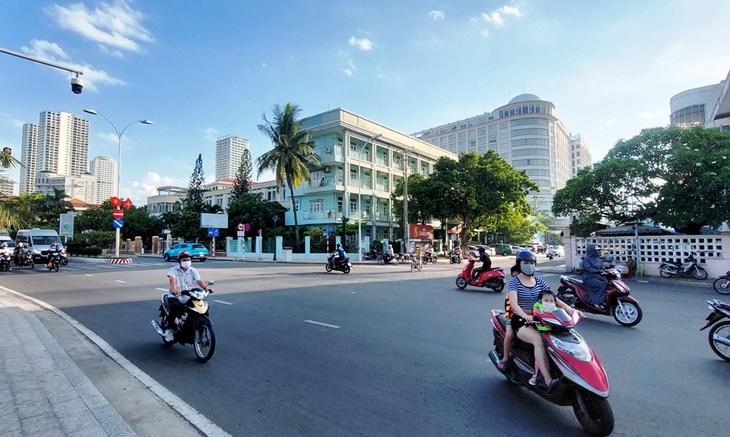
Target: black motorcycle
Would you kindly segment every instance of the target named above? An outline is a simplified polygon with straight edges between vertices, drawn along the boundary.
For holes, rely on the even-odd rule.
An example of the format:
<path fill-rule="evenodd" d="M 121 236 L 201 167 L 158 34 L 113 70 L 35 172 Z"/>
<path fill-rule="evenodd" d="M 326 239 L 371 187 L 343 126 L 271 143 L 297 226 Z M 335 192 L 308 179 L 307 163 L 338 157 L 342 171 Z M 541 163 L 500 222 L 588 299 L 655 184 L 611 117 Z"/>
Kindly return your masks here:
<path fill-rule="evenodd" d="M 389 264 L 393 264 L 396 265 L 400 262 L 398 257 L 396 256 L 390 257 L 387 253 L 383 253 L 378 256 L 377 261 L 379 265 Z"/>
<path fill-rule="evenodd" d="M 449 255 L 449 260 L 451 265 L 456 263 L 461 264 L 462 262 L 461 251 L 459 250 L 452 250 Z"/>
<path fill-rule="evenodd" d="M 713 286 L 714 290 L 719 294 L 726 295 L 730 294 L 730 270 L 725 275 L 721 276 L 713 282 Z"/>
<path fill-rule="evenodd" d="M 2 252 L 4 253 L 0 253 L 0 271 L 10 271 L 10 267 L 11 255 L 6 252 Z"/>
<path fill-rule="evenodd" d="M 178 298 L 183 308 L 179 310 L 177 320 L 169 320 L 170 314 L 170 308 L 168 300 L 172 295 L 166 293 L 162 295 L 161 302 L 159 309 L 160 321 L 152 320 L 152 325 L 156 331 L 162 338 L 163 344 L 167 347 L 171 347 L 176 342 L 182 345 L 193 344 L 195 353 L 199 361 L 204 362 L 208 361 L 214 355 L 216 344 L 216 338 L 212 323 L 209 317 L 209 306 L 205 299 L 210 292 L 197 288 L 189 290 L 183 290 Z M 166 340 L 164 327 L 172 328 L 175 338 L 171 341 Z M 210 280 L 209 285 L 214 282 Z"/>
<path fill-rule="evenodd" d="M 730 305 L 724 303 L 717 299 L 712 300 L 708 300 L 709 308 L 712 312 L 706 317 L 707 323 L 700 331 L 712 326 L 709 332 L 708 339 L 711 348 L 718 356 L 727 361 L 730 361 L 730 320 L 720 321 L 723 319 L 730 319 Z"/>
<path fill-rule="evenodd" d="M 325 267 L 327 272 L 331 272 L 333 270 L 341 271 L 346 274 L 350 273 L 352 265 L 350 261 L 350 257 L 347 257 L 334 259 L 334 255 L 329 255 L 327 263 Z"/>
<path fill-rule="evenodd" d="M 47 263 L 47 267 L 49 271 L 53 271 L 57 272 L 59 271 L 59 267 L 61 263 L 61 256 L 60 252 L 54 251 L 49 253 L 49 260 Z"/>
<path fill-rule="evenodd" d="M 675 276 L 684 277 L 694 277 L 695 279 L 702 280 L 706 279 L 708 275 L 707 271 L 699 265 L 695 256 L 696 252 L 691 252 L 685 263 L 683 264 L 668 261 L 664 261 L 660 264 L 659 271 L 661 277 L 668 278 Z"/>
<path fill-rule="evenodd" d="M 32 269 L 34 268 L 34 264 L 32 252 L 30 248 L 19 248 L 14 261 L 15 265 L 22 268 L 28 267 Z"/>

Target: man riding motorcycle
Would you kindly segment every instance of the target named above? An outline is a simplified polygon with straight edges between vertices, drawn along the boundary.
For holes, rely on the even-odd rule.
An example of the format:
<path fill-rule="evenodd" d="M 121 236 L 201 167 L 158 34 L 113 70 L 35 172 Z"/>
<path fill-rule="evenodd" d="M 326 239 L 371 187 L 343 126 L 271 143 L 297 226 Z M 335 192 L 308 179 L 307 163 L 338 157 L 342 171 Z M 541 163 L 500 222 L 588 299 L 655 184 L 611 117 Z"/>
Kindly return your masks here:
<path fill-rule="evenodd" d="M 471 276 L 472 281 L 476 281 L 479 277 L 480 273 L 491 269 L 491 259 L 485 248 L 481 246 L 478 247 L 479 256 L 478 261 L 483 263 L 481 267 L 477 267 L 472 270 L 472 278 Z"/>
<path fill-rule="evenodd" d="M 337 264 L 342 262 L 346 260 L 346 254 L 344 250 L 341 246 L 342 245 L 338 243 L 336 246 L 336 249 L 332 256 L 330 256 L 329 261 L 333 267 L 337 266 Z"/>
<path fill-rule="evenodd" d="M 196 285 L 212 294 L 215 291 L 205 283 L 197 270 L 191 266 L 191 254 L 187 251 L 183 251 L 178 254 L 178 265 L 173 267 L 168 270 L 167 275 L 169 283 L 169 296 L 168 301 L 170 309 L 170 313 L 167 324 L 178 323 L 177 315 L 183 306 L 179 299 L 183 290 L 191 290 Z M 171 343 L 174 339 L 174 333 L 171 326 L 161 326 L 165 331 L 165 340 Z"/>
<path fill-rule="evenodd" d="M 52 266 L 52 262 L 53 256 L 54 253 L 58 253 L 60 257 L 60 254 L 62 249 L 60 243 L 56 242 L 51 244 L 48 253 L 46 261 L 46 264 L 50 267 Z"/>

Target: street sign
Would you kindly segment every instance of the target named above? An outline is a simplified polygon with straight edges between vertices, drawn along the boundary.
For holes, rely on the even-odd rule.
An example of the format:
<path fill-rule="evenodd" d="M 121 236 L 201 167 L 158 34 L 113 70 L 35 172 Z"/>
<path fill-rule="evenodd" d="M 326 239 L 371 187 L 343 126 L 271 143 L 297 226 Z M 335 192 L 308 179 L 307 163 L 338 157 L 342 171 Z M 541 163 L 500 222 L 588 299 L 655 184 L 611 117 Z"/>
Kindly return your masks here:
<path fill-rule="evenodd" d="M 74 225 L 74 214 L 60 214 L 60 230 L 59 235 L 63 237 L 73 237 Z"/>
<path fill-rule="evenodd" d="M 113 218 L 117 219 L 121 219 L 124 218 L 124 214 L 123 210 L 119 209 L 115 209 L 112 214 Z"/>
<path fill-rule="evenodd" d="M 328 232 L 334 232 L 334 227 L 335 226 L 329 225 L 327 229 Z"/>
<path fill-rule="evenodd" d="M 242 223 L 238 223 L 237 228 L 238 231 L 244 231 L 245 229 L 245 225 Z"/>
<path fill-rule="evenodd" d="M 249 231 L 251 227 L 249 223 L 246 223 L 245 226 L 245 231 Z"/>
<path fill-rule="evenodd" d="M 328 232 L 327 231 L 323 231 L 322 234 L 323 237 L 327 237 L 328 236 Z"/>
<path fill-rule="evenodd" d="M 208 237 L 219 237 L 219 228 L 208 228 Z"/>
<path fill-rule="evenodd" d="M 123 227 L 124 223 L 125 222 L 121 219 L 114 219 L 113 222 L 113 226 L 115 229 L 119 229 Z"/>

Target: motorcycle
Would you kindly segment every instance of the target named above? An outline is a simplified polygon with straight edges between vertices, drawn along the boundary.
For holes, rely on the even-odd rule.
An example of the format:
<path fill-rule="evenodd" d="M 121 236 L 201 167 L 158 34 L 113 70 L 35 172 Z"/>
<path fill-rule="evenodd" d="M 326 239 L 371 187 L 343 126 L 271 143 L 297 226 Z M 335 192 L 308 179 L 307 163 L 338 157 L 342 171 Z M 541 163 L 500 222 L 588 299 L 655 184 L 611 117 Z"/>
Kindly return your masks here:
<path fill-rule="evenodd" d="M 48 270 L 57 272 L 59 271 L 59 267 L 61 263 L 61 256 L 60 252 L 50 252 L 49 257 L 50 255 L 50 259 L 47 264 Z"/>
<path fill-rule="evenodd" d="M 64 266 L 65 266 L 68 264 L 68 260 L 65 249 L 62 249 L 60 253 L 60 264 Z"/>
<path fill-rule="evenodd" d="M 712 300 L 708 300 L 709 308 L 712 312 L 706 317 L 707 324 L 699 330 L 701 331 L 713 325 L 709 332 L 708 339 L 711 348 L 718 356 L 727 361 L 730 361 L 730 320 L 719 321 L 725 318 L 730 319 L 730 304 L 726 304 L 717 299 Z"/>
<path fill-rule="evenodd" d="M 340 259 L 334 260 L 334 254 L 328 257 L 328 260 L 325 266 L 325 270 L 328 272 L 335 270 L 341 271 L 346 274 L 350 273 L 352 266 L 350 261 L 350 257 L 345 257 L 344 259 Z"/>
<path fill-rule="evenodd" d="M 0 252 L 0 271 L 10 271 L 10 263 L 11 257 L 10 253 L 6 252 L 2 252 L 1 254 Z"/>
<path fill-rule="evenodd" d="M 169 320 L 170 310 L 168 300 L 172 295 L 166 293 L 162 295 L 159 310 L 160 322 L 152 319 L 151 323 L 156 332 L 161 336 L 165 347 L 171 347 L 176 342 L 182 345 L 192 344 L 196 355 L 200 362 L 206 362 L 211 359 L 215 351 L 216 343 L 215 333 L 209 315 L 209 305 L 204 301 L 210 292 L 197 288 L 189 290 L 184 290 L 178 298 L 182 306 L 175 321 Z M 166 341 L 164 326 L 173 328 L 174 341 Z M 212 285 L 215 281 L 211 281 L 207 284 Z"/>
<path fill-rule="evenodd" d="M 536 311 L 532 316 L 538 322 L 551 328 L 547 331 L 540 331 L 545 343 L 552 378 L 558 378 L 558 383 L 549 391 L 544 384 L 532 385 L 528 383 L 534 373 L 535 365 L 532 347 L 516 339 L 508 364 L 503 370 L 498 365 L 503 356 L 503 350 L 506 321 L 503 310 L 491 310 L 491 322 L 493 329 L 494 347 L 489 353 L 489 358 L 497 369 L 501 373 L 512 383 L 525 387 L 553 404 L 566 406 L 572 405 L 575 416 L 586 431 L 593 435 L 605 436 L 610 434 L 614 427 L 614 416 L 608 400 L 609 394 L 609 383 L 605 370 L 593 351 L 578 332 L 573 329 L 579 318 L 576 312 L 572 318 L 562 308 L 549 312 Z"/>
<path fill-rule="evenodd" d="M 475 259 L 469 259 L 466 265 L 459 274 L 456 279 L 456 286 L 461 289 L 465 289 L 469 285 L 479 287 L 491 288 L 495 292 L 499 293 L 503 290 L 505 285 L 504 281 L 505 275 L 503 270 L 501 267 L 497 267 L 481 272 L 476 280 L 471 279 L 473 267 L 475 263 Z"/>
<path fill-rule="evenodd" d="M 390 264 L 398 265 L 399 264 L 399 260 L 397 256 L 390 257 L 387 253 L 382 253 L 377 256 L 377 261 L 379 265 Z"/>
<path fill-rule="evenodd" d="M 602 315 L 613 316 L 616 321 L 623 326 L 629 327 L 637 325 L 642 319 L 643 313 L 637 300 L 630 296 L 630 289 L 621 279 L 621 274 L 614 268 L 604 270 L 608 283 L 606 294 L 606 299 L 602 307 L 587 303 L 587 290 L 582 280 L 577 278 L 561 275 L 560 282 L 561 284 L 557 291 L 557 297 L 566 304 L 582 311 Z"/>
<path fill-rule="evenodd" d="M 34 268 L 34 264 L 32 252 L 30 248 L 23 247 L 19 249 L 16 257 L 14 261 L 15 265 L 22 268 L 28 267 L 32 269 Z"/>
<path fill-rule="evenodd" d="M 426 251 L 422 256 L 422 262 L 424 265 L 430 262 L 435 264 L 436 263 L 438 259 L 438 255 L 432 252 Z"/>
<path fill-rule="evenodd" d="M 668 278 L 673 276 L 686 277 L 693 277 L 699 280 L 704 280 L 709 276 L 705 269 L 698 265 L 696 257 L 695 258 L 696 253 L 693 251 L 687 259 L 685 264 L 680 264 L 668 261 L 664 261 L 660 264 L 659 271 L 661 277 Z"/>
<path fill-rule="evenodd" d="M 449 255 L 450 255 L 449 260 L 451 265 L 452 264 L 456 263 L 460 264 L 462 263 L 461 250 L 457 247 L 451 251 Z"/>
<path fill-rule="evenodd" d="M 726 295 L 730 294 L 730 270 L 725 275 L 721 276 L 713 282 L 713 286 L 714 290 L 719 294 Z"/>

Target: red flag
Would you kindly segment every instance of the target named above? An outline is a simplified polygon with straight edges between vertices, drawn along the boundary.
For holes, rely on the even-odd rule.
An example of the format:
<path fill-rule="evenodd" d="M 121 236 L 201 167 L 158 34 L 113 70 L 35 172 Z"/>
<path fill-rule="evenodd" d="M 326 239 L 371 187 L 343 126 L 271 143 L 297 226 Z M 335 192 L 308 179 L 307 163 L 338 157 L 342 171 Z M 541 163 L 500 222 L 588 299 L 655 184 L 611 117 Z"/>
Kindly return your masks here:
<path fill-rule="evenodd" d="M 124 209 L 129 209 L 132 205 L 132 201 L 128 198 L 124 201 L 123 205 Z"/>
<path fill-rule="evenodd" d="M 118 209 L 122 204 L 122 200 L 118 197 L 111 197 L 110 200 L 111 201 L 111 205 L 116 209 Z"/>

